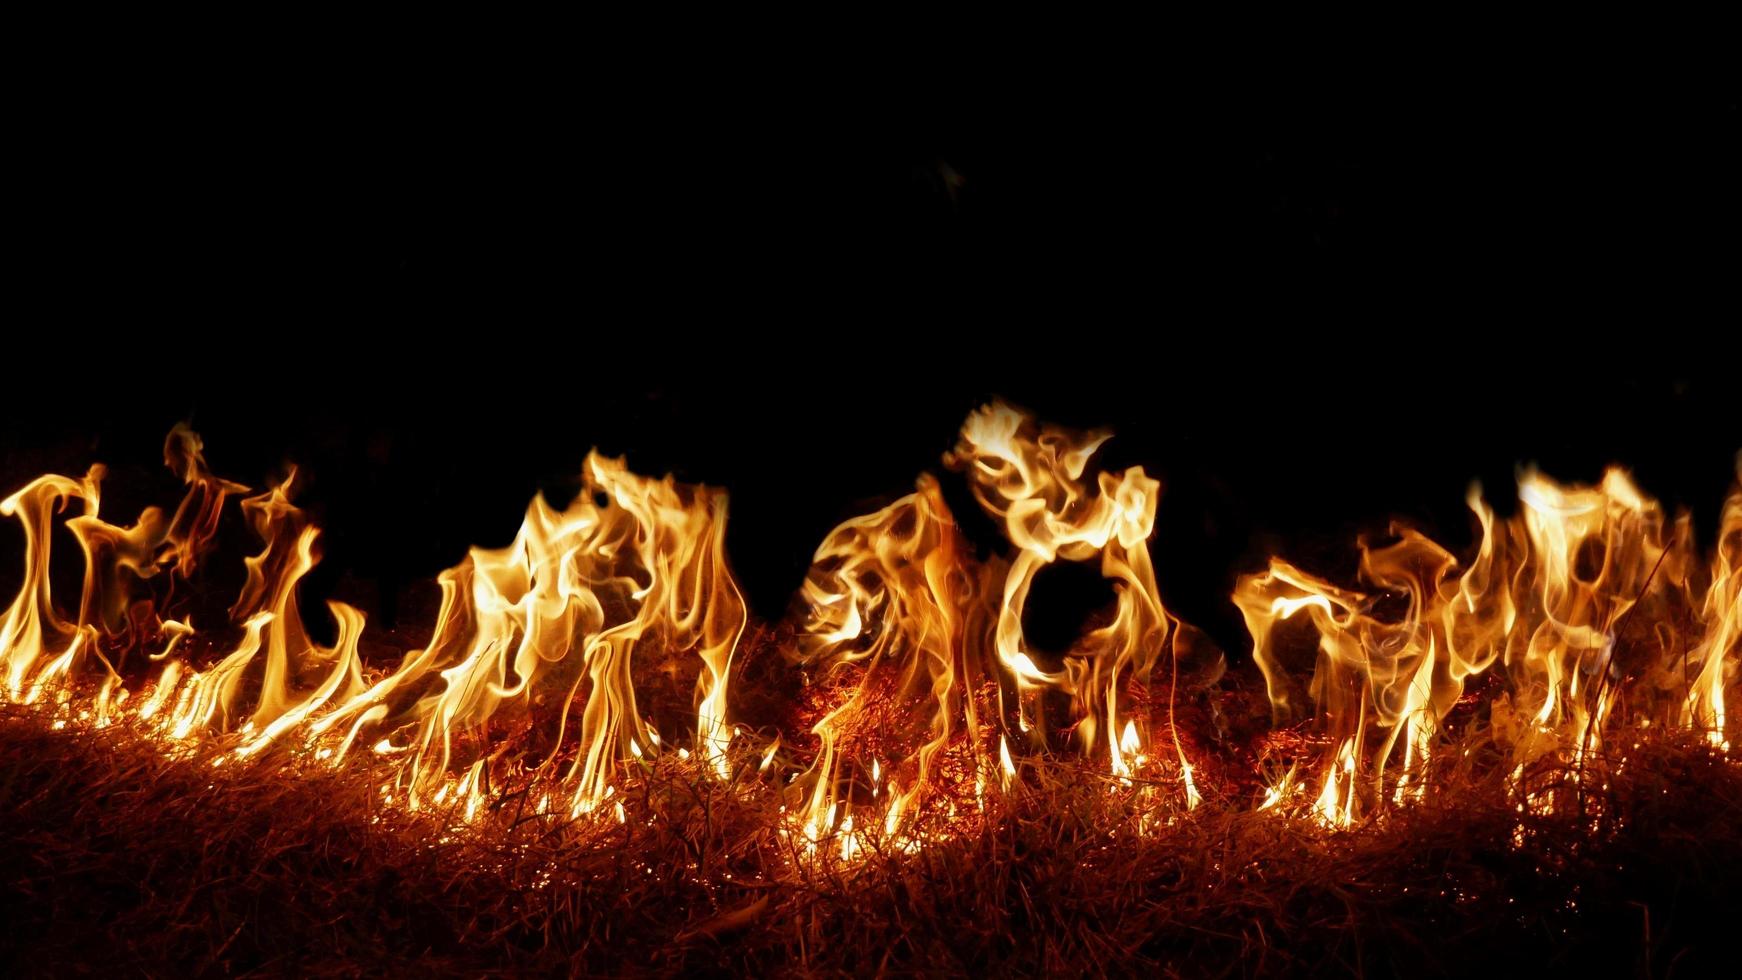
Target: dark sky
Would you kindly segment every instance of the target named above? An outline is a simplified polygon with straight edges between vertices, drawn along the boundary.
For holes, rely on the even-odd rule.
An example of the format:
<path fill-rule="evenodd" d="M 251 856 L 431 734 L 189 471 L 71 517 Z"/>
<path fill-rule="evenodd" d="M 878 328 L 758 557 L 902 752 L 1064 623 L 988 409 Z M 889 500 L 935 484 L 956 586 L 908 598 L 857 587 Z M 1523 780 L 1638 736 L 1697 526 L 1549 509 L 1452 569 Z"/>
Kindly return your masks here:
<path fill-rule="evenodd" d="M 76 470 L 95 457 L 146 473 L 170 424 L 191 417 L 219 471 L 252 484 L 293 458 L 310 475 L 304 498 L 326 526 L 327 561 L 309 588 L 341 591 L 365 580 L 392 594 L 458 560 L 468 543 L 505 543 L 531 493 L 574 472 L 590 445 L 629 455 L 635 468 L 725 485 L 732 494 L 731 555 L 760 613 L 778 615 L 827 529 L 903 491 L 948 448 L 965 412 L 999 392 L 1063 422 L 1114 427 L 1113 461 L 1142 463 L 1168 481 L 1157 556 L 1168 601 L 1230 642 L 1239 640 L 1226 589 L 1273 548 L 1320 554 L 1395 512 L 1462 544 L 1464 486 L 1479 476 L 1503 499 L 1516 464 L 1534 459 L 1569 479 L 1593 479 L 1610 460 L 1634 465 L 1648 491 L 1691 507 L 1708 533 L 1742 441 L 1735 349 L 1739 153 L 1736 96 L 1696 78 L 1415 88 L 1374 76 L 1335 86 L 1087 79 L 1010 83 L 983 77 L 838 98 L 791 78 L 772 86 L 650 78 L 541 94 L 407 80 L 367 88 L 237 90 L 209 78 L 105 88 L 34 108 L 21 126 L 9 188 L 16 294 L 0 412 L 5 489 L 45 468 Z"/>

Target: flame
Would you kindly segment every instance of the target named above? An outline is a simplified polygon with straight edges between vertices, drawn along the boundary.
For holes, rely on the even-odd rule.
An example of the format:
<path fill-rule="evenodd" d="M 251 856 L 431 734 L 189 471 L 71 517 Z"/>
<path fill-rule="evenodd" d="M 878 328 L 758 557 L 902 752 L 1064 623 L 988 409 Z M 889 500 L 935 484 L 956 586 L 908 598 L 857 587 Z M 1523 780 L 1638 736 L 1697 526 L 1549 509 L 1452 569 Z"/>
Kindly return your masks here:
<path fill-rule="evenodd" d="M 409 654 L 398 669 L 314 723 L 314 734 L 349 725 L 334 765 L 366 730 L 380 750 L 406 753 L 399 780 L 412 800 L 439 787 L 456 761 L 510 748 L 489 743 L 480 733 L 491 721 L 527 721 L 536 703 L 549 697 L 556 708 L 555 730 L 540 766 L 564 755 L 573 708 L 580 707 L 578 750 L 565 776 L 574 813 L 588 812 L 606 799 L 618 768 L 657 749 L 661 739 L 638 709 L 631 669 L 638 651 L 672 656 L 693 650 L 702 662 L 696 692 L 697 746 L 716 775 L 727 775 L 726 751 L 733 735 L 726 722 L 727 677 L 746 618 L 746 606 L 725 562 L 726 497 L 721 492 L 633 475 L 623 462 L 592 453 L 585 462 L 582 492 L 561 512 L 541 496 L 531 503 L 518 535 L 506 549 L 473 549 L 465 561 L 439 576 L 443 599 L 429 646 Z"/>
<path fill-rule="evenodd" d="M 820 750 L 806 778 L 808 797 L 794 815 L 813 848 L 828 832 L 844 832 L 859 761 L 875 754 L 913 760 L 888 787 L 884 827 L 892 834 L 915 812 L 934 783 L 939 758 L 959 736 L 966 736 L 964 774 L 972 777 L 974 804 L 982 806 L 991 775 L 1005 791 L 1017 774 L 1009 740 L 1025 740 L 1032 751 L 1045 751 L 1048 739 L 1038 698 L 1053 691 L 1070 696 L 1081 752 L 1108 755 L 1108 771 L 1125 787 L 1151 757 L 1127 691 L 1132 682 L 1147 688 L 1158 659 L 1170 656 L 1168 727 L 1187 808 L 1201 800 L 1172 713 L 1180 659 L 1187 658 L 1198 675 L 1219 675 L 1222 659 L 1162 606 L 1149 553 L 1161 485 L 1138 467 L 1085 479 L 1091 462 L 1108 433 L 1079 434 L 1048 426 L 1001 402 L 971 413 L 946 464 L 965 472 L 978 503 L 1000 523 L 1015 552 L 1012 561 L 974 559 L 932 475 L 921 475 L 917 491 L 872 514 L 846 521 L 824 539 L 803 589 L 808 615 L 799 660 L 833 686 L 832 705 L 813 726 Z M 1113 620 L 1079 640 L 1057 668 L 1044 668 L 1023 641 L 1022 614 L 1038 570 L 1055 561 L 1098 559 L 1117 596 Z M 880 796 L 880 763 L 874 759 L 870 798 Z M 896 744 L 907 731 L 920 731 L 917 747 Z M 992 737 L 985 729 L 997 729 L 997 760 L 991 757 Z"/>
<path fill-rule="evenodd" d="M 725 558 L 726 496 L 717 490 L 631 474 L 623 460 L 588 455 L 579 496 L 562 510 L 537 497 L 507 548 L 476 548 L 439 578 L 443 599 L 427 644 L 384 673 L 367 673 L 360 652 L 364 615 L 341 602 L 328 603 L 337 631 L 331 647 L 310 637 L 297 590 L 319 560 L 319 531 L 292 501 L 297 471 L 239 506 L 260 542 L 225 626 L 196 635 L 182 585 L 206 565 L 227 499 L 248 491 L 209 472 L 198 436 L 180 425 L 166 439 L 164 459 L 186 488 L 171 517 L 151 506 L 125 527 L 100 517 L 102 466 L 77 479 L 43 475 L 0 502 L 0 515 L 18 518 L 25 534 L 24 583 L 0 620 L 0 688 L 11 701 L 41 706 L 55 729 L 131 722 L 175 752 L 204 739 L 222 746 L 212 764 L 234 764 L 277 748 L 340 766 L 359 744 L 390 774 L 380 797 L 468 824 L 489 814 L 508 779 L 535 781 L 536 812 L 631 816 L 617 790 L 626 773 L 692 754 L 660 733 L 647 675 L 694 669 L 694 756 L 711 775 L 791 773 L 778 735 L 758 752 L 734 753 L 727 686 L 749 613 Z M 1177 710 L 1181 690 L 1219 677 L 1222 655 L 1162 605 L 1150 554 L 1161 484 L 1136 466 L 1119 473 L 1092 470 L 1107 433 L 1066 431 L 997 402 L 971 413 L 945 459 L 1009 541 L 1007 554 L 976 555 L 931 474 L 920 474 L 913 493 L 835 528 L 819 546 L 800 594 L 806 616 L 791 654 L 806 676 L 815 753 L 784 808 L 808 851 L 850 861 L 881 847 L 905 854 L 993 808 L 1071 740 L 1148 829 L 1161 806 L 1196 808 L 1202 800 Z M 1670 518 L 1618 468 L 1593 487 L 1560 484 L 1531 469 L 1519 474 L 1519 510 L 1502 520 L 1473 487 L 1467 499 L 1481 537 L 1467 563 L 1416 530 L 1394 525 L 1383 542 L 1360 539 L 1359 589 L 1340 587 L 1280 559 L 1238 581 L 1233 598 L 1249 630 L 1277 725 L 1310 719 L 1324 739 L 1266 791 L 1258 809 L 1298 812 L 1334 829 L 1425 798 L 1471 680 L 1493 676 L 1489 724 L 1521 813 L 1553 814 L 1626 759 L 1607 750 L 1619 727 L 1681 726 L 1725 752 L 1742 635 L 1742 455 L 1710 564 L 1698 560 L 1689 516 Z M 1117 598 L 1107 621 L 1058 654 L 1031 649 L 1021 623 L 1037 574 L 1058 561 L 1095 561 Z M 50 556 L 55 520 L 64 513 L 85 568 L 75 615 L 65 615 L 51 591 Z M 128 683 L 157 670 L 136 697 Z"/>
<path fill-rule="evenodd" d="M 988 580 L 1000 566 L 975 563 L 934 478 L 921 476 L 917 491 L 872 514 L 846 521 L 829 534 L 818 550 L 801 592 L 809 610 L 799 653 L 800 664 L 820 669 L 846 696 L 811 727 L 820 742 L 819 752 L 805 778 L 810 792 L 798 815 L 812 844 L 835 826 L 835 816 L 851 798 L 853 759 L 882 753 L 905 758 L 910 746 L 888 744 L 912 731 L 918 743 L 902 789 L 890 778 L 884 825 L 890 834 L 930 786 L 938 758 L 959 731 L 979 732 L 982 707 L 975 693 L 989 673 L 985 657 L 993 614 L 986 600 Z M 924 706 L 921 712 L 891 724 L 889 710 L 912 701 Z M 870 795 L 883 795 L 881 760 L 872 757 Z M 900 669 L 892 684 L 883 678 L 885 663 Z"/>
<path fill-rule="evenodd" d="M 972 491 L 984 510 L 1001 523 L 1017 552 L 1004 581 L 995 636 L 996 656 L 1022 692 L 1056 689 L 1072 696 L 1077 736 L 1084 754 L 1096 753 L 1099 725 L 1105 720 L 1110 772 L 1119 777 L 1130 775 L 1129 755 L 1147 758 L 1147 751 L 1128 718 L 1125 729 L 1134 742 L 1114 741 L 1128 710 L 1124 702 L 1128 680 L 1147 688 L 1157 662 L 1166 654 L 1170 668 L 1168 727 L 1187 805 L 1195 806 L 1199 798 L 1173 713 L 1181 659 L 1189 661 L 1202 684 L 1215 680 L 1223 668 L 1222 654 L 1164 608 L 1149 552 L 1162 485 L 1135 465 L 1117 475 L 1101 471 L 1092 483 L 1084 479 L 1091 460 L 1110 435 L 1106 430 L 1080 433 L 1042 424 L 1004 403 L 993 403 L 970 415 L 947 462 L 967 473 Z M 1058 560 L 1085 561 L 1095 559 L 1116 593 L 1113 621 L 1079 639 L 1057 671 L 1039 667 L 1023 636 L 1022 614 L 1037 572 Z M 1037 743 L 1044 741 L 1043 716 L 1018 700 L 1018 726 Z"/>
<path fill-rule="evenodd" d="M 189 489 L 170 521 L 165 534 L 176 573 L 184 580 L 192 576 L 214 540 L 225 501 L 232 495 L 247 492 L 248 487 L 215 476 L 210 472 L 203 455 L 204 441 L 183 422 L 173 428 L 165 440 L 164 463 L 179 475 Z"/>
<path fill-rule="evenodd" d="M 86 638 L 86 624 L 82 620 L 70 623 L 61 618 L 52 600 L 49 570 L 53 516 L 67 500 L 77 499 L 84 503 L 86 515 L 95 515 L 98 504 L 98 488 L 103 472 L 102 467 L 94 467 L 82 481 L 51 475 L 36 479 L 0 503 L 0 515 L 18 517 L 25 532 L 25 568 L 22 588 L 0 623 L 0 665 L 4 666 L 6 691 L 13 701 L 36 700 L 43 682 L 64 671 L 80 643 Z"/>
<path fill-rule="evenodd" d="M 747 613 L 724 557 L 725 495 L 634 475 L 620 461 L 589 455 L 582 493 L 565 512 L 536 499 L 515 542 L 503 550 L 478 549 L 440 579 L 445 596 L 430 645 L 370 685 L 357 648 L 365 625 L 362 613 L 342 603 L 328 603 L 339 630 L 331 648 L 311 641 L 298 607 L 298 584 L 318 562 L 318 531 L 290 500 L 297 472 L 240 506 L 264 547 L 246 560 L 246 581 L 229 614 L 243 632 L 231 650 L 204 669 L 191 668 L 177 652 L 194 632 L 190 621 L 157 617 L 173 603 L 173 582 L 198 570 L 217 528 L 225 500 L 246 488 L 210 475 L 198 435 L 179 425 L 165 443 L 165 460 L 189 488 L 172 519 L 149 507 L 132 527 L 118 528 L 98 518 L 100 465 L 81 480 L 46 475 L 0 502 L 0 514 L 19 517 L 26 532 L 25 584 L 0 623 L 0 661 L 11 700 L 33 703 L 57 687 L 65 700 L 82 661 L 95 656 L 107 670 L 93 701 L 95 724 L 110 725 L 129 701 L 115 654 L 140 648 L 163 667 L 133 716 L 149 730 L 172 742 L 230 736 L 236 757 L 256 755 L 295 732 L 310 747 L 341 731 L 342 742 L 315 751 L 336 766 L 365 731 L 378 752 L 394 759 L 406 806 L 416 810 L 424 793 L 463 799 L 468 821 L 485 801 L 491 777 L 485 764 L 502 753 L 479 733 L 492 720 L 528 715 L 534 701 L 552 700 L 558 717 L 546 760 L 562 755 L 571 708 L 579 707 L 581 744 L 569 772 L 576 812 L 608 799 L 617 763 L 659 750 L 661 737 L 637 710 L 630 668 L 638 648 L 696 653 L 701 663 L 695 698 L 698 748 L 712 773 L 728 775 L 727 676 Z M 53 517 L 73 499 L 85 512 L 67 521 L 86 558 L 78 618 L 63 619 L 51 595 L 49 564 Z M 162 579 L 170 586 L 142 597 L 141 583 Z M 464 753 L 465 774 L 456 785 L 448 774 Z"/>
<path fill-rule="evenodd" d="M 1697 594 L 1691 523 L 1685 516 L 1672 523 L 1623 471 L 1612 468 L 1595 488 L 1561 485 L 1530 469 L 1520 474 L 1517 516 L 1501 523 L 1473 487 L 1468 501 L 1483 534 L 1475 556 L 1464 570 L 1451 553 L 1414 530 L 1393 525 L 1394 543 L 1379 548 L 1361 540 L 1360 578 L 1380 591 L 1370 594 L 1342 589 L 1275 558 L 1266 572 L 1240 578 L 1233 597 L 1247 624 L 1278 725 L 1305 714 L 1296 684 L 1298 637 L 1287 634 L 1283 624 L 1298 618 L 1316 635 L 1309 693 L 1315 716 L 1337 748 L 1320 762 L 1321 790 L 1312 813 L 1333 826 L 1346 826 L 1387 799 L 1400 804 L 1424 796 L 1437 734 L 1470 678 L 1499 664 L 1506 691 L 1492 708 L 1495 734 L 1518 769 L 1549 755 L 1583 770 L 1602 744 L 1604 727 L 1613 724 L 1624 686 L 1631 691 L 1627 710 L 1643 724 L 1665 710 L 1724 745 L 1723 699 L 1737 653 L 1736 557 L 1742 522 L 1742 486 L 1725 506 L 1720 545 L 1703 605 L 1705 640 L 1685 661 L 1675 625 Z M 1689 663 L 1701 666 L 1691 684 L 1680 681 Z M 1288 794 L 1279 786 L 1265 800 L 1269 807 Z"/>
<path fill-rule="evenodd" d="M 173 632 L 172 645 L 192 629 L 177 620 L 163 620 L 159 614 L 176 606 L 175 585 L 193 574 L 212 544 L 224 499 L 247 488 L 212 475 L 204 460 L 200 439 L 184 425 L 177 425 L 165 440 L 164 460 L 188 488 L 173 517 L 166 521 L 158 507 L 146 507 L 132 526 L 118 527 L 99 517 L 104 466 L 94 464 L 81 480 L 52 475 L 40 477 L 0 502 L 0 515 L 17 517 L 25 528 L 25 571 L 22 588 L 0 622 L 0 665 L 4 670 L 6 692 L 14 701 L 35 702 L 50 688 L 75 682 L 85 660 L 96 659 L 106 672 L 98 696 L 98 717 L 110 720 L 115 705 L 126 700 L 121 677 L 128 656 L 168 630 Z M 78 499 L 83 511 L 65 522 L 80 546 L 85 567 L 77 617 L 68 623 L 55 607 L 50 582 L 53 516 Z"/>
<path fill-rule="evenodd" d="M 162 723 L 172 739 L 192 738 L 208 730 L 239 731 L 246 739 L 236 750 L 242 757 L 258 753 L 334 699 L 348 696 L 363 688 L 362 666 L 357 647 L 364 624 L 362 613 L 340 602 L 328 603 L 338 625 L 338 640 L 332 648 L 322 647 L 308 637 L 297 603 L 297 584 L 316 565 L 318 531 L 289 499 L 296 476 L 294 468 L 286 479 L 263 494 L 242 501 L 242 509 L 265 546 L 259 554 L 246 558 L 247 579 L 230 615 L 243 621 L 245 633 L 237 647 L 206 672 L 184 672 L 176 662 L 166 666 L 144 711 L 154 717 L 172 694 L 176 701 Z M 174 622 L 163 625 L 171 639 L 165 657 L 191 629 Z"/>
<path fill-rule="evenodd" d="M 1738 658 L 1742 658 L 1742 453 L 1737 456 L 1737 485 L 1724 504 L 1711 578 L 1701 610 L 1706 629 L 1700 644 L 1689 656 L 1690 663 L 1699 664 L 1699 672 L 1691 686 L 1683 721 L 1689 726 L 1705 732 L 1711 744 L 1727 752 L 1730 746 L 1726 729 L 1725 690 L 1735 679 Z"/>

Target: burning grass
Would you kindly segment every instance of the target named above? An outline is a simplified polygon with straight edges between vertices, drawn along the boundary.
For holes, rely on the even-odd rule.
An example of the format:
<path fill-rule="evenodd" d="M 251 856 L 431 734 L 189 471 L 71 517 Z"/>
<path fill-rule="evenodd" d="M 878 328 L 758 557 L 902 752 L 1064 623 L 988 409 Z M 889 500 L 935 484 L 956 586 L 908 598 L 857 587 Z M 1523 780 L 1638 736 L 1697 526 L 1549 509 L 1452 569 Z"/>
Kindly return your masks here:
<path fill-rule="evenodd" d="M 1141 469 L 1088 472 L 1106 433 L 1062 431 L 995 404 L 973 414 L 947 457 L 1010 543 L 1002 554 L 973 547 L 929 474 L 884 509 L 845 521 L 823 541 L 787 620 L 754 624 L 724 554 L 725 495 L 589 454 L 581 493 L 561 509 L 539 497 L 507 548 L 476 548 L 441 576 L 427 632 L 384 638 L 354 606 L 329 602 L 337 637 L 328 647 L 304 627 L 297 584 L 318 562 L 318 530 L 290 499 L 295 473 L 240 505 L 260 540 L 239 599 L 219 616 L 193 602 L 225 499 L 244 490 L 207 472 L 192 432 L 173 430 L 164 455 L 189 487 L 173 519 L 150 507 L 128 528 L 98 518 L 100 465 L 82 480 L 43 475 L 0 503 L 26 530 L 25 584 L 0 621 L 0 812 L 7 815 L 6 964 L 16 972 L 267 973 L 1055 973 L 1221 975 L 1328 972 L 1440 974 L 1573 968 L 1665 974 L 1720 969 L 1742 855 L 1742 784 L 1726 725 L 1742 621 L 1742 488 L 1726 503 L 1710 567 L 1694 551 L 1689 518 L 1670 518 L 1618 469 L 1590 488 L 1521 475 L 1520 512 L 1504 521 L 1471 491 L 1482 544 L 1466 561 L 1407 527 L 1361 543 L 1360 592 L 1275 558 L 1233 594 L 1253 640 L 1251 668 L 1227 677 L 1224 653 L 1164 607 L 1149 556 L 1160 485 Z M 1040 572 L 1064 561 L 1097 569 L 1115 596 L 1065 650 L 1040 651 L 1025 639 L 1025 604 Z M 55 603 L 50 544 L 58 517 L 74 502 L 85 512 L 65 520 L 85 567 L 76 615 Z"/>
<path fill-rule="evenodd" d="M 428 971 L 483 974 L 552 970 L 586 973 L 1132 973 L 1208 976 L 1327 972 L 1456 974 L 1541 968 L 1690 975 L 1722 969 L 1742 855 L 1742 769 L 1694 733 L 1643 733 L 1626 747 L 1626 764 L 1577 808 L 1522 814 L 1502 768 L 1445 765 L 1428 797 L 1342 831 L 1242 804 L 1250 785 L 1204 778 L 1205 805 L 1189 813 L 1073 762 L 1025 764 L 1020 784 L 973 820 L 917 815 L 914 831 L 936 837 L 910 854 L 870 836 L 851 862 L 782 829 L 790 794 L 746 757 L 723 782 L 704 760 L 665 755 L 622 782 L 623 823 L 607 812 L 539 814 L 531 793 L 505 789 L 468 825 L 453 804 L 413 813 L 384 802 L 369 764 L 332 771 L 278 749 L 244 766 L 213 766 L 214 746 L 173 758 L 129 725 L 53 731 L 37 708 L 0 708 L 6 940 L 10 973 L 282 974 Z M 1471 727 L 1460 742 L 1477 759 L 1488 735 Z"/>

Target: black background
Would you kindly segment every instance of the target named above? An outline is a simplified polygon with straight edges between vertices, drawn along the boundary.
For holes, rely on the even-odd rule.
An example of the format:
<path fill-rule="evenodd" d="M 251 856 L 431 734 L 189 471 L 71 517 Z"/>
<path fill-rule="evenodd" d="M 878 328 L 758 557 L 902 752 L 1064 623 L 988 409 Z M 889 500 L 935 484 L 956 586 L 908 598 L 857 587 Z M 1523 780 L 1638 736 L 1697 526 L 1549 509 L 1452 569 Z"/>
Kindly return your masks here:
<path fill-rule="evenodd" d="M 840 94 L 795 74 L 752 84 L 731 71 L 626 73 L 528 87 L 410 75 L 381 84 L 232 86 L 224 75 L 157 73 L 27 102 L 8 182 L 14 306 L 0 394 L 0 472 L 6 493 L 37 472 L 113 464 L 104 515 L 119 521 L 176 490 L 157 460 L 163 432 L 185 418 L 204 434 L 215 470 L 256 487 L 294 460 L 307 475 L 300 498 L 325 527 L 325 560 L 306 589 L 351 598 L 392 624 L 414 588 L 477 544 L 506 544 L 539 487 L 560 491 L 590 446 L 628 456 L 632 468 L 729 488 L 731 558 L 759 615 L 779 617 L 828 529 L 903 492 L 949 448 L 964 414 L 996 393 L 1063 423 L 1114 428 L 1109 463 L 1141 463 L 1167 482 L 1155 551 L 1166 601 L 1240 655 L 1244 635 L 1226 597 L 1234 577 L 1277 549 L 1330 572 L 1348 571 L 1353 533 L 1398 514 L 1466 547 L 1465 486 L 1479 477 L 1504 507 L 1516 465 L 1535 460 L 1561 479 L 1594 480 L 1608 462 L 1629 464 L 1647 491 L 1692 511 L 1707 542 L 1741 445 L 1736 333 L 1738 114 L 1735 95 L 1705 78 L 1567 74 L 1532 83 L 1471 82 L 1475 68 L 1438 86 L 1414 86 L 1376 69 L 1337 85 L 1230 78 L 1231 70 L 1113 79 L 1071 72 L 973 75 Z M 1059 646 L 1103 595 L 1092 577 L 1058 572 L 1036 591 L 1037 640 Z M 961 517 L 985 548 L 1000 545 L 954 477 L 943 478 Z M 20 535 L 6 526 L 0 553 L 16 556 Z"/>

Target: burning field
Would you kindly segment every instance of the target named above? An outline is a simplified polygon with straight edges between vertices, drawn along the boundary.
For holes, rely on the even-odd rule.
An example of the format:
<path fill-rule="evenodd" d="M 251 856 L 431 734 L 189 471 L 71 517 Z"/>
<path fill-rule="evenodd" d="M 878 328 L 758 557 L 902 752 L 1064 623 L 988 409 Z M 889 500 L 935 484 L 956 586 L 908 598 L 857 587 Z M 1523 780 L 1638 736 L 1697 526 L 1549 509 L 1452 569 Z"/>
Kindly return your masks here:
<path fill-rule="evenodd" d="M 229 475 L 188 427 L 170 432 L 163 457 L 184 491 L 134 516 L 103 513 L 104 467 L 7 488 L 0 512 L 23 527 L 22 586 L 0 620 L 0 813 L 6 814 L 5 954 L 13 973 L 732 973 L 1456 974 L 1541 969 L 1695 975 L 1723 972 L 1730 925 L 1742 908 L 1742 767 L 1732 747 L 1742 633 L 1742 485 L 1715 515 L 1669 514 L 1619 468 L 1589 487 L 1523 471 L 1515 506 L 1468 494 L 1476 547 L 1458 554 L 1412 526 L 1350 542 L 1352 577 L 1279 553 L 1232 591 L 1251 646 L 1228 653 L 1165 605 L 1153 563 L 1162 485 L 1141 468 L 1102 465 L 1109 432 L 1068 430 L 998 401 L 971 413 L 935 473 L 915 474 L 914 490 L 827 533 L 784 620 L 758 619 L 732 574 L 722 490 L 634 474 L 622 460 L 590 454 L 573 500 L 533 499 L 514 541 L 442 571 L 423 622 L 388 631 L 348 604 L 302 609 L 298 586 L 320 562 L 322 531 L 297 504 L 299 474 Z M 1062 650 L 1029 640 L 1026 610 L 1040 573 L 1065 563 L 1098 571 L 1114 599 Z M 970 542 L 942 487 L 962 486 L 1002 539 L 993 549 Z M 224 569 L 219 539 L 238 514 L 254 541 L 241 569 Z M 1696 547 L 1693 520 L 1714 521 L 1716 549 Z"/>

